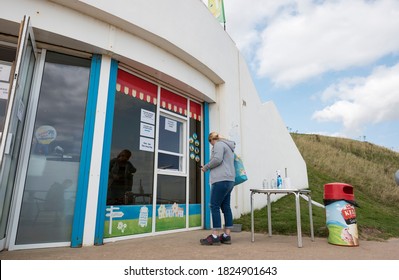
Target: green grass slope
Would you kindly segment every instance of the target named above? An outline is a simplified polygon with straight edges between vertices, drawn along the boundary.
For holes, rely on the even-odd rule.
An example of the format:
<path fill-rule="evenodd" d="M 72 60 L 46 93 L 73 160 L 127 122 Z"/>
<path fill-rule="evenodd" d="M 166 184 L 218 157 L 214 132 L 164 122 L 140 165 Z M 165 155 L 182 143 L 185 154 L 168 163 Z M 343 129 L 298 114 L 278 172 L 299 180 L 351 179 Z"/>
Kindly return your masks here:
<path fill-rule="evenodd" d="M 384 240 L 394 237 L 399 237 L 399 188 L 394 181 L 394 174 L 399 168 L 399 153 L 390 150 L 370 143 L 341 138 L 295 133 L 292 137 L 304 159 L 307 166 L 309 185 L 312 192 L 312 200 L 323 204 L 324 184 L 335 182 L 347 183 L 353 186 L 355 199 L 360 207 L 356 208 L 357 223 L 360 239 L 367 240 Z M 296 235 L 296 229 L 295 208 L 293 204 L 294 196 L 285 196 L 272 204 L 273 234 Z M 313 217 L 315 236 L 322 237 L 328 236 L 326 221 L 325 209 L 313 205 Z M 255 210 L 255 232 L 267 232 L 267 209 Z M 301 205 L 302 231 L 304 235 L 310 235 L 307 202 L 301 199 Z M 243 230 L 250 230 L 250 214 L 246 214 L 234 222 L 243 225 Z"/>

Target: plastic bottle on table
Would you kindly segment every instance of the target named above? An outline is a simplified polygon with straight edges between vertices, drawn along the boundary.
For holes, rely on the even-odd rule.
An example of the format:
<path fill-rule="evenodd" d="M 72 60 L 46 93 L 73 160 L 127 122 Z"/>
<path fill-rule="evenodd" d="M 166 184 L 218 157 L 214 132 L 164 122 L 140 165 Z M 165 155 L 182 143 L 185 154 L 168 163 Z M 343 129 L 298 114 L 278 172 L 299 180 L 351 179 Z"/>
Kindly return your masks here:
<path fill-rule="evenodd" d="M 276 179 L 277 185 L 277 189 L 282 189 L 283 182 L 279 171 L 277 171 L 277 181 Z"/>
<path fill-rule="evenodd" d="M 277 187 L 276 182 L 276 181 L 273 177 L 271 180 L 271 184 L 270 188 L 273 189 L 275 189 Z"/>

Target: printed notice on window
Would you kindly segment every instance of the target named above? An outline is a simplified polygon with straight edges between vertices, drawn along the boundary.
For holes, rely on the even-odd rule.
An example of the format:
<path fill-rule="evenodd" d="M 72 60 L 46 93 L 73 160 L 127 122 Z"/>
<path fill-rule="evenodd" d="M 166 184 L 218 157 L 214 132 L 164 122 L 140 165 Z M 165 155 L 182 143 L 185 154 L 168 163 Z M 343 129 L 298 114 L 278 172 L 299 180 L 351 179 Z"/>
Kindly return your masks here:
<path fill-rule="evenodd" d="M 140 137 L 140 150 L 144 151 L 153 152 L 154 152 L 154 139 L 144 137 Z"/>
<path fill-rule="evenodd" d="M 176 132 L 177 130 L 177 121 L 172 120 L 167 118 L 165 118 L 165 130 L 171 131 L 172 132 Z"/>
<path fill-rule="evenodd" d="M 2 61 L 0 61 L 0 81 L 10 82 L 11 67 L 11 63 L 6 62 Z"/>
<path fill-rule="evenodd" d="M 0 99 L 8 99 L 8 93 L 9 87 L 9 83 L 1 82 L 0 83 Z"/>
<path fill-rule="evenodd" d="M 152 125 L 141 122 L 140 125 L 140 135 L 143 136 L 147 137 L 154 138 L 155 133 L 154 132 L 154 125 Z"/>
<path fill-rule="evenodd" d="M 141 122 L 149 123 L 150 124 L 155 125 L 155 112 L 153 112 L 143 109 L 141 109 Z"/>

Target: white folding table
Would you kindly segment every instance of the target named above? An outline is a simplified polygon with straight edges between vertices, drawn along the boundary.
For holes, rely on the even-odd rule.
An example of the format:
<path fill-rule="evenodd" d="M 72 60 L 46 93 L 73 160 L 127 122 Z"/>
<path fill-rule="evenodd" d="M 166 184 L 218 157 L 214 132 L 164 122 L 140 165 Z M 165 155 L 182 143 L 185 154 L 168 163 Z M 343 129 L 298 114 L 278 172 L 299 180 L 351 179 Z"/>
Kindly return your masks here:
<path fill-rule="evenodd" d="M 268 235 L 272 236 L 271 206 L 271 202 L 270 198 L 271 194 L 294 194 L 295 196 L 296 215 L 297 227 L 297 231 L 298 247 L 303 247 L 302 240 L 301 220 L 300 209 L 300 194 L 307 196 L 308 200 L 309 210 L 310 228 L 311 234 L 311 240 L 314 241 L 314 231 L 313 227 L 311 195 L 310 196 L 311 191 L 308 189 L 250 189 L 251 219 L 251 241 L 254 242 L 254 219 L 253 198 L 254 194 L 267 194 L 267 201 L 268 223 Z"/>

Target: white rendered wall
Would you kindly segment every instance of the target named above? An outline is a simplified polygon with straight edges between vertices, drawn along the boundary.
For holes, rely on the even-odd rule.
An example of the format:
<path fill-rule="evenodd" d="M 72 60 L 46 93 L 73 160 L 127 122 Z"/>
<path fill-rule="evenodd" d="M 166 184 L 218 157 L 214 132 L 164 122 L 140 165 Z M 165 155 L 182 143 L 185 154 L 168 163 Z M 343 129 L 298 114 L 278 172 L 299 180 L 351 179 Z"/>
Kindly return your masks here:
<path fill-rule="evenodd" d="M 240 197 L 243 198 L 240 204 L 244 213 L 250 209 L 249 188 L 262 188 L 262 183 L 265 178 L 270 185 L 271 179 L 276 179 L 276 170 L 280 170 L 283 178 L 286 170 L 292 186 L 296 188 L 308 188 L 308 181 L 306 164 L 301 155 L 278 112 L 273 102 L 270 101 L 262 104 L 250 76 L 247 65 L 240 54 L 240 89 L 242 101 L 241 106 L 242 125 L 241 127 L 243 158 L 250 180 L 246 183 L 245 188 L 241 188 Z M 265 196 L 254 196 L 254 203 L 256 209 L 265 205 Z"/>

